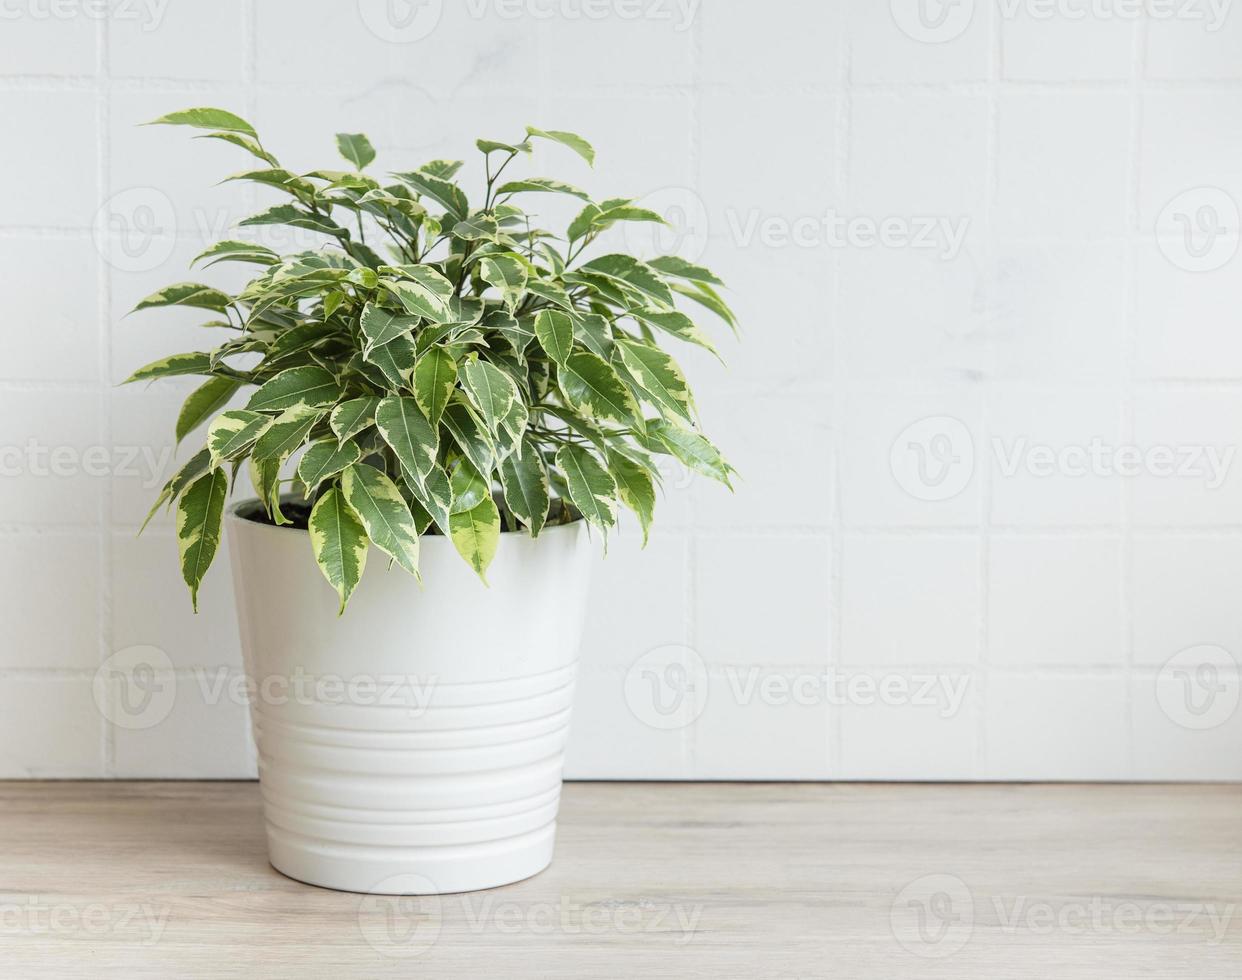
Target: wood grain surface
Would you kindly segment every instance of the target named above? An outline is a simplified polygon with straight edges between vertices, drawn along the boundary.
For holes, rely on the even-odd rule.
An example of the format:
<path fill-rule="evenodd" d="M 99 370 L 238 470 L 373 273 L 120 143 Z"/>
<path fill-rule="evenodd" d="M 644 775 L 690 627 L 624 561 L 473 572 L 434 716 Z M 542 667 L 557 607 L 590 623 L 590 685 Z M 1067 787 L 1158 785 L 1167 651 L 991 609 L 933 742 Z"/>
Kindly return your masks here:
<path fill-rule="evenodd" d="M 550 870 L 526 882 L 481 893 L 414 899 L 336 893 L 289 881 L 266 864 L 257 784 L 245 782 L 0 782 L 0 978 L 252 978 L 500 977 L 519 978 L 1059 978 L 1242 978 L 1242 786 L 770 784 L 567 784 L 555 861 Z"/>

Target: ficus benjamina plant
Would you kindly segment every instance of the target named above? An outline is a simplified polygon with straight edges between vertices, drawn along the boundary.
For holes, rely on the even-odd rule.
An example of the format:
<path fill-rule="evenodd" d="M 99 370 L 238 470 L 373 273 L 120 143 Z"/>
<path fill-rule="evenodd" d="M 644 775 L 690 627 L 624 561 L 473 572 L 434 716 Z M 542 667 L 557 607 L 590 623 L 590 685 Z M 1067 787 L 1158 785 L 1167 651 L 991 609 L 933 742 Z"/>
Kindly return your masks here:
<path fill-rule="evenodd" d="M 281 202 L 239 223 L 244 227 L 285 225 L 324 237 L 320 248 L 284 255 L 253 241 L 225 240 L 208 247 L 192 264 L 248 263 L 259 271 L 236 295 L 195 281 L 173 284 L 139 302 L 137 310 L 188 306 L 215 317 L 204 325 L 228 338 L 213 348 L 170 356 L 138 369 L 128 382 L 197 374 L 208 379 L 188 397 L 175 424 L 178 441 L 205 426 L 205 445 L 168 481 L 151 512 L 174 505 L 182 571 L 193 600 L 219 545 L 226 497 L 244 463 L 268 521 L 307 527 L 315 561 L 345 606 L 362 575 L 370 544 L 417 577 L 420 534 L 443 533 L 484 581 L 503 530 L 538 536 L 544 527 L 583 518 L 606 535 L 623 504 L 635 513 L 646 541 L 660 475 L 654 456 L 670 454 L 692 470 L 728 484 L 733 470 L 699 429 L 695 404 L 682 371 L 660 343 L 666 336 L 716 352 L 709 338 L 683 309 L 686 300 L 736 328 L 713 273 L 674 256 L 644 261 L 623 253 L 590 255 L 600 233 L 621 222 L 663 222 L 661 216 L 622 197 L 596 202 L 576 186 L 543 177 L 500 178 L 539 141 L 559 142 L 593 165 L 594 149 L 577 134 L 529 127 L 519 142 L 476 141 L 484 159 L 485 185 L 473 203 L 455 180 L 460 161 L 437 160 L 381 178 L 368 172 L 376 153 L 362 134 L 338 134 L 337 146 L 348 167 L 297 174 L 284 168 L 247 121 L 219 108 L 194 108 L 165 115 L 154 123 L 191 126 L 247 152 L 259 162 L 227 179 L 255 182 L 282 194 Z M 582 207 L 561 235 L 539 228 L 523 204 L 547 193 L 581 199 Z"/>

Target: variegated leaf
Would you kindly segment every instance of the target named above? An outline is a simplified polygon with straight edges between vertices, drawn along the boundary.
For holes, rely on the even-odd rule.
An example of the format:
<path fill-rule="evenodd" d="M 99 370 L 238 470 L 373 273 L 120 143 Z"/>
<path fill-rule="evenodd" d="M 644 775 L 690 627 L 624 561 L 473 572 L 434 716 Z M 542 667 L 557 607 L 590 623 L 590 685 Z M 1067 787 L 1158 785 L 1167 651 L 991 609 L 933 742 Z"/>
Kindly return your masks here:
<path fill-rule="evenodd" d="M 499 289 L 503 300 L 511 312 L 515 309 L 525 289 L 528 276 L 527 265 L 517 254 L 509 252 L 485 255 L 480 261 L 479 274 L 483 280 Z"/>
<path fill-rule="evenodd" d="M 618 340 L 617 347 L 622 363 L 635 379 L 649 401 L 664 414 L 670 414 L 690 425 L 694 425 L 693 404 L 687 383 L 679 367 L 669 355 L 654 347 L 625 340 Z"/>
<path fill-rule="evenodd" d="M 413 371 L 413 391 L 419 407 L 432 425 L 437 425 L 451 397 L 456 384 L 458 369 L 455 359 L 441 347 L 431 347 L 419 358 Z"/>
<path fill-rule="evenodd" d="M 619 453 L 609 452 L 607 456 L 608 469 L 616 482 L 620 499 L 637 516 L 642 530 L 644 547 L 647 543 L 653 518 L 655 503 L 655 490 L 651 475 L 634 461 Z"/>
<path fill-rule="evenodd" d="M 187 282 L 168 286 L 146 297 L 135 306 L 134 311 L 172 306 L 185 306 L 210 310 L 216 312 L 223 312 L 232 304 L 232 297 L 217 289 L 198 283 Z"/>
<path fill-rule="evenodd" d="M 491 364 L 475 357 L 466 361 L 462 368 L 462 383 L 464 389 L 480 412 L 490 433 L 497 433 L 500 425 L 520 396 L 515 384 L 505 372 Z"/>
<path fill-rule="evenodd" d="M 485 497 L 491 494 L 490 481 L 484 478 L 469 461 L 463 458 L 459 460 L 450 477 L 451 497 L 450 515 L 464 512 L 473 509 Z"/>
<path fill-rule="evenodd" d="M 545 130 L 528 126 L 526 130 L 528 137 L 543 138 L 557 142 L 572 150 L 593 166 L 595 158 L 595 152 L 593 147 L 586 139 L 572 132 L 556 130 Z"/>
<path fill-rule="evenodd" d="M 405 487 L 443 534 L 447 536 L 450 532 L 449 518 L 452 501 L 452 491 L 448 475 L 440 466 L 436 464 L 421 481 L 405 481 Z"/>
<path fill-rule="evenodd" d="M 311 408 L 331 405 L 340 398 L 341 391 L 334 375 L 319 365 L 307 365 L 286 369 L 262 385 L 253 395 L 246 406 L 252 411 L 283 412 L 292 408 Z"/>
<path fill-rule="evenodd" d="M 225 412 L 215 418 L 209 426 L 207 436 L 207 446 L 214 464 L 219 465 L 238 457 L 248 450 L 272 423 L 271 416 L 246 410 L 235 410 Z"/>
<path fill-rule="evenodd" d="M 298 462 L 297 476 L 309 493 L 313 492 L 326 480 L 334 476 L 361 458 L 362 454 L 357 444 L 351 441 L 340 443 L 330 437 L 311 444 Z"/>
<path fill-rule="evenodd" d="M 418 480 L 422 480 L 436 463 L 439 445 L 438 429 L 430 424 L 421 411 L 415 399 L 404 396 L 389 396 L 381 401 L 376 409 L 376 425 L 385 441 L 393 450 L 404 469 Z"/>
<path fill-rule="evenodd" d="M 193 608 L 196 613 L 199 587 L 216 554 L 220 540 L 224 506 L 227 494 L 228 478 L 223 469 L 217 467 L 200 477 L 187 487 L 178 502 L 176 527 L 183 579 L 190 588 Z"/>
<path fill-rule="evenodd" d="M 511 453 L 502 462 L 500 468 L 501 481 L 508 510 L 530 529 L 532 537 L 536 537 L 545 524 L 550 504 L 547 473 L 536 447 L 527 445 L 521 454 Z"/>
<path fill-rule="evenodd" d="M 343 613 L 350 597 L 361 579 L 364 572 L 368 549 L 367 531 L 339 488 L 333 487 L 320 497 L 311 512 L 308 529 L 313 552 L 317 563 L 326 579 L 337 592 L 340 601 L 339 613 Z"/>
<path fill-rule="evenodd" d="M 274 460 L 281 464 L 305 443 L 312 429 L 326 414 L 324 410 L 299 406 L 287 410 L 271 422 L 256 441 L 251 453 L 257 461 Z"/>
<path fill-rule="evenodd" d="M 458 552 L 475 571 L 486 586 L 486 572 L 494 557 L 499 543 L 500 533 L 500 520 L 498 510 L 492 496 L 488 495 L 472 509 L 450 516 L 450 527 L 451 539 Z"/>
<path fill-rule="evenodd" d="M 561 390 L 569 404 L 590 418 L 603 421 L 609 421 L 641 430 L 643 422 L 637 403 L 611 366 L 593 353 L 580 351 L 571 355 L 558 372 Z"/>
<path fill-rule="evenodd" d="M 578 446 L 566 445 L 557 450 L 556 457 L 557 466 L 564 475 L 571 503 L 579 510 L 588 522 L 604 529 L 616 524 L 615 499 L 617 495 L 617 486 L 614 479 L 593 454 Z"/>
<path fill-rule="evenodd" d="M 178 444 L 192 431 L 223 408 L 241 386 L 240 382 L 229 378 L 213 377 L 193 392 L 185 401 L 177 419 L 175 435 Z"/>
<path fill-rule="evenodd" d="M 398 488 L 383 472 L 365 463 L 356 463 L 343 470 L 342 487 L 346 500 L 363 524 L 371 541 L 410 573 L 418 575 L 419 538 L 412 515 Z"/>
<path fill-rule="evenodd" d="M 540 345 L 554 361 L 563 366 L 573 349 L 574 331 L 573 321 L 566 313 L 556 310 L 545 309 L 540 311 L 534 321 L 534 331 Z"/>
<path fill-rule="evenodd" d="M 399 337 L 408 336 L 419 323 L 419 318 L 415 316 L 404 316 L 391 313 L 369 302 L 364 308 L 360 320 L 360 327 L 367 341 L 367 350 L 381 346 Z"/>
<path fill-rule="evenodd" d="M 381 399 L 377 396 L 366 396 L 342 402 L 333 409 L 330 418 L 330 426 L 342 444 L 374 424 L 375 410 Z"/>

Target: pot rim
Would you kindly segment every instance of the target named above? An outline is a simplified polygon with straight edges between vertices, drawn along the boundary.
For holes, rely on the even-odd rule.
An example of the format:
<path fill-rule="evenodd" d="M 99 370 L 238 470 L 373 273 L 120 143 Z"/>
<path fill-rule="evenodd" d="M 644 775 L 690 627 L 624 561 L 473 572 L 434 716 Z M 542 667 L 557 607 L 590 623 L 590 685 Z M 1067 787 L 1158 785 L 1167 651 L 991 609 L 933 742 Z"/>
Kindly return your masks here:
<path fill-rule="evenodd" d="M 308 529 L 289 524 L 281 525 L 271 523 L 266 520 L 259 520 L 242 513 L 243 509 L 262 508 L 262 504 L 258 497 L 249 497 L 230 504 L 226 509 L 226 519 L 231 524 L 303 534 L 309 534 Z M 584 524 L 586 520 L 580 515 L 569 522 L 546 527 L 539 531 L 541 535 L 565 529 L 575 529 Z M 526 530 L 510 531 L 502 529 L 502 536 L 519 535 L 530 537 Z M 419 538 L 447 538 L 439 534 L 432 535 L 420 534 Z M 282 498 L 282 502 L 298 502 L 296 497 Z"/>

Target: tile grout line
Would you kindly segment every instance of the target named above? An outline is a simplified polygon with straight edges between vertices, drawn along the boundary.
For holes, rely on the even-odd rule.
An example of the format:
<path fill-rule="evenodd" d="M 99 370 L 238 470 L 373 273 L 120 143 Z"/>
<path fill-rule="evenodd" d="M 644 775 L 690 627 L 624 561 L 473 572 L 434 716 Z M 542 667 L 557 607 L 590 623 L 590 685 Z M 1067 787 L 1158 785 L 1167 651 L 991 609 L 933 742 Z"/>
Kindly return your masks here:
<path fill-rule="evenodd" d="M 691 23 L 689 50 L 690 63 L 689 120 L 689 175 L 696 194 L 701 186 L 701 102 L 703 38 L 701 17 L 705 14 L 701 7 Z M 698 580 L 698 553 L 697 538 L 700 531 L 696 504 L 700 497 L 692 491 L 691 531 L 685 537 L 685 572 L 683 630 L 688 648 L 697 655 L 699 631 L 696 605 L 699 593 Z M 680 733 L 682 764 L 686 779 L 700 779 L 698 724 L 683 726 Z M 686 677 L 693 677 L 692 664 L 686 664 Z"/>
<path fill-rule="evenodd" d="M 829 338 L 828 350 L 830 359 L 832 416 L 830 420 L 831 536 L 829 544 L 830 578 L 829 614 L 832 618 L 827 661 L 832 668 L 837 668 L 844 659 L 844 559 L 843 466 L 846 405 L 844 378 L 842 369 L 841 290 L 842 263 L 840 250 L 832 250 L 829 260 L 830 276 L 828 314 L 831 320 L 826 326 Z M 841 93 L 836 103 L 835 128 L 835 192 L 842 207 L 848 199 L 850 187 L 849 172 L 852 158 L 853 68 L 853 48 L 848 4 L 843 4 L 839 48 L 840 64 L 838 75 Z M 829 706 L 826 729 L 829 778 L 842 779 L 846 757 L 844 751 L 844 720 L 842 710 Z"/>
<path fill-rule="evenodd" d="M 1137 339 L 1137 244 L 1141 215 L 1141 149 L 1143 114 L 1142 81 L 1145 70 L 1144 57 L 1147 35 L 1146 18 L 1131 27 L 1130 127 L 1125 196 L 1127 237 L 1123 245 L 1121 383 L 1121 434 L 1123 442 L 1134 444 L 1136 435 L 1136 399 L 1134 382 L 1138 362 Z M 1122 651 L 1126 668 L 1126 678 L 1123 695 L 1123 721 L 1125 728 L 1126 772 L 1133 777 L 1137 765 L 1133 675 L 1136 657 L 1135 606 L 1135 505 L 1133 481 L 1124 481 L 1121 494 L 1120 595 L 1122 630 Z"/>
<path fill-rule="evenodd" d="M 975 711 L 974 777 L 983 779 L 990 766 L 987 715 L 990 663 L 990 584 L 993 532 L 992 521 L 994 486 L 990 459 L 985 453 L 979 471 L 980 485 L 980 512 L 978 534 L 978 660 L 979 668 L 973 700 Z M 989 4 L 989 60 L 986 99 L 988 121 L 985 154 L 985 196 L 984 215 L 986 251 L 991 263 L 996 262 L 996 211 L 999 194 L 1000 90 L 1004 72 L 1003 24 L 995 8 Z M 981 388 L 980 409 L 980 437 L 985 447 L 989 444 L 991 421 L 990 417 L 992 385 L 986 378 Z M 994 356 L 996 344 L 989 336 L 988 349 Z"/>
<path fill-rule="evenodd" d="M 95 31 L 97 75 L 95 79 L 97 139 L 97 182 L 100 207 L 104 206 L 111 192 L 111 133 L 110 44 L 109 17 L 100 17 Z M 112 532 L 111 527 L 113 489 L 111 479 L 101 480 L 99 496 L 99 612 L 100 668 L 113 651 L 115 633 Z M 112 405 L 108 392 L 112 376 L 111 283 L 111 264 L 106 251 L 101 254 L 98 266 L 99 350 L 99 375 L 98 390 L 100 409 L 98 423 L 102 446 L 112 446 Z M 102 684 L 101 739 L 103 776 L 115 776 L 116 743 L 114 727 L 108 722 L 113 694 L 110 684 Z"/>

